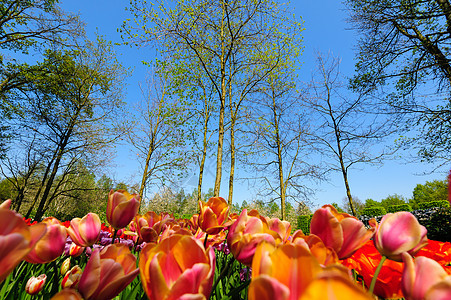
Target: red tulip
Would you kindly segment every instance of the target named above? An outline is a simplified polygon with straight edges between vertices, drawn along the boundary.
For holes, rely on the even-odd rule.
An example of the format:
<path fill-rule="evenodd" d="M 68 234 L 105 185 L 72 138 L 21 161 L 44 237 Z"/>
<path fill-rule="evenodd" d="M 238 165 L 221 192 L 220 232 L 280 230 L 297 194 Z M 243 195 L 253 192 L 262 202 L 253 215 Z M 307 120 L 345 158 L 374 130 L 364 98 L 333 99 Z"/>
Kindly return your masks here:
<path fill-rule="evenodd" d="M 276 244 L 276 238 L 280 236 L 273 231 L 269 230 L 267 223 L 257 216 L 252 216 L 248 215 L 247 210 L 244 209 L 234 223 L 230 227 L 227 238 L 228 245 L 234 257 L 240 262 L 248 266 L 252 265 L 252 261 L 257 245 L 262 241 L 266 241 L 272 244 Z"/>
<path fill-rule="evenodd" d="M 85 247 L 78 246 L 78 245 L 73 242 L 72 242 L 69 249 L 69 255 L 73 257 L 77 257 L 81 255 L 85 249 Z"/>
<path fill-rule="evenodd" d="M 47 277 L 45 274 L 41 274 L 40 276 L 36 277 L 32 277 L 27 281 L 25 289 L 28 294 L 33 295 L 34 295 L 40 292 L 45 284 Z"/>
<path fill-rule="evenodd" d="M 128 285 L 132 282 L 140 270 L 136 268 L 136 257 L 132 254 L 127 246 L 123 244 L 110 244 L 101 250 L 97 249 L 94 250 L 86 266 L 80 279 L 78 287 L 79 291 L 85 300 L 94 299 L 98 300 L 114 298 Z"/>
<path fill-rule="evenodd" d="M 50 217 L 42 221 L 47 227 L 46 234 L 38 241 L 33 249 L 25 258 L 26 261 L 32 263 L 37 263 L 42 264 L 50 262 L 54 260 L 60 256 L 64 252 L 67 235 L 66 228 L 60 225 L 60 222 L 56 218 Z M 39 225 L 37 223 L 31 227 Z"/>
<path fill-rule="evenodd" d="M 71 219 L 70 226 L 67 230 L 73 242 L 82 247 L 87 247 L 92 245 L 97 242 L 100 236 L 101 224 L 100 218 L 97 214 L 93 213 L 89 213 L 81 219 L 77 218 Z"/>
<path fill-rule="evenodd" d="M 428 244 L 426 235 L 427 231 L 424 226 L 420 225 L 414 215 L 409 212 L 398 212 L 396 213 L 390 213 L 385 215 L 378 226 L 373 240 L 376 248 L 381 254 L 392 260 L 398 261 L 402 261 L 401 254 L 404 252 L 408 252 L 412 255 L 414 255 L 423 247 Z"/>
<path fill-rule="evenodd" d="M 363 223 L 356 218 L 346 213 L 339 213 L 333 205 L 325 205 L 316 211 L 313 215 L 310 226 L 310 232 L 318 236 L 323 241 L 326 246 L 334 249 L 340 259 L 344 259 L 350 256 L 358 249 L 364 245 L 373 236 L 374 228 L 366 229 Z"/>
<path fill-rule="evenodd" d="M 23 259 L 33 248 L 46 232 L 47 228 L 45 224 L 41 223 L 31 227 L 26 224 L 22 216 L 8 209 L 0 208 L 0 284 L 9 274 Z"/>
<path fill-rule="evenodd" d="M 229 207 L 227 201 L 220 197 L 212 197 L 207 202 L 199 201 L 199 207 L 200 211 L 198 219 L 198 224 L 200 228 L 208 234 L 218 234 L 224 228 L 225 224 L 228 220 Z"/>
<path fill-rule="evenodd" d="M 131 222 L 138 212 L 140 204 L 140 200 L 139 195 L 135 194 L 131 195 L 127 192 L 123 190 L 119 190 L 115 192 L 112 189 L 109 194 L 107 206 L 106 216 L 108 221 L 111 226 L 117 230 L 125 227 Z"/>
<path fill-rule="evenodd" d="M 202 243 L 198 240 L 191 236 L 175 234 L 163 240 L 158 244 L 147 244 L 141 252 L 139 264 L 142 283 L 144 289 L 149 299 L 153 300 L 174 299 L 208 299 L 212 286 L 215 267 L 215 257 L 213 248 L 205 250 Z"/>

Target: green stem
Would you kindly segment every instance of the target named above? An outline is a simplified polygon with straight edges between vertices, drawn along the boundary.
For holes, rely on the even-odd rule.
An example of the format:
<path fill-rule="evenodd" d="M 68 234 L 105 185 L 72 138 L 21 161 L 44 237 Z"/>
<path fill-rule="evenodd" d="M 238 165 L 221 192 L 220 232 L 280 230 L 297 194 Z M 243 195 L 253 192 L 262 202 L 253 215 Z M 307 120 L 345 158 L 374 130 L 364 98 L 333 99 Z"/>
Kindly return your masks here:
<path fill-rule="evenodd" d="M 112 243 L 110 244 L 114 244 L 116 238 L 117 232 L 117 230 L 115 229 L 112 230 L 114 231 L 113 234 Z"/>
<path fill-rule="evenodd" d="M 211 290 L 214 291 L 215 291 L 216 287 L 220 281 L 226 274 L 228 271 L 230 267 L 233 263 L 234 262 L 234 258 L 232 257 L 231 259 L 227 261 L 226 266 L 222 269 L 220 274 L 214 283 Z"/>
<path fill-rule="evenodd" d="M 382 256 L 381 260 L 374 274 L 370 285 L 369 291 L 372 295 L 377 279 L 377 278 L 379 274 L 383 264 L 387 258 L 386 256 Z"/>

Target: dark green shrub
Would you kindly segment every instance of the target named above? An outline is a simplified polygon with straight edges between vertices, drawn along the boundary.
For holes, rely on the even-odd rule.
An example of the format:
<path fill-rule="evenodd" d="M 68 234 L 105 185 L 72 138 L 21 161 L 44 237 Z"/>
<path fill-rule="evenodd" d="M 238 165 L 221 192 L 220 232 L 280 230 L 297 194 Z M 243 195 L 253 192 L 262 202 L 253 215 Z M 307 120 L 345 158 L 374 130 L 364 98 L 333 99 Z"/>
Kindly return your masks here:
<path fill-rule="evenodd" d="M 362 214 L 362 215 L 371 216 L 379 216 L 384 215 L 387 213 L 384 207 L 381 207 L 375 206 L 373 207 L 367 207 L 363 209 Z"/>
<path fill-rule="evenodd" d="M 313 214 L 309 214 L 311 215 L 302 215 L 298 216 L 297 223 L 297 229 L 301 229 L 303 233 L 307 235 L 308 234 L 310 233 L 310 224 Z"/>
<path fill-rule="evenodd" d="M 448 201 L 444 200 L 435 200 L 437 201 L 422 202 L 418 203 L 418 208 L 421 209 L 427 209 L 431 208 L 440 207 L 445 208 L 450 206 Z"/>
<path fill-rule="evenodd" d="M 449 208 L 444 208 L 440 209 L 431 216 L 428 223 L 424 224 L 427 230 L 427 237 L 432 240 L 436 240 L 444 242 L 451 242 L 451 208 L 447 207 Z"/>
<path fill-rule="evenodd" d="M 412 207 L 409 204 L 405 203 L 406 204 L 392 205 L 388 206 L 387 211 L 389 213 L 393 213 L 401 211 L 405 211 L 409 212 L 412 211 Z"/>

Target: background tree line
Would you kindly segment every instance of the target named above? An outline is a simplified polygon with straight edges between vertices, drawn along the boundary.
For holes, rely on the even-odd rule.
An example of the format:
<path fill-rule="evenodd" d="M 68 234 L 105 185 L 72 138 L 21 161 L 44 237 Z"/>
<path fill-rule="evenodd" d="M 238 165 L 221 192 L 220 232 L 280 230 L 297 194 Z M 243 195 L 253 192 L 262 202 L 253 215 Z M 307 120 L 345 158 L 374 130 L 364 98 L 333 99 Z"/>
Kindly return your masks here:
<path fill-rule="evenodd" d="M 313 186 L 328 180 L 330 173 L 341 173 L 346 193 L 346 210 L 357 216 L 362 206 L 376 204 L 370 198 L 364 204 L 353 196 L 349 173 L 361 164 L 380 165 L 397 151 L 408 150 L 416 154 L 411 159 L 432 162 L 436 168 L 449 160 L 449 62 L 448 58 L 451 14 L 448 1 L 348 0 L 349 21 L 361 34 L 355 77 L 347 79 L 340 71 L 340 59 L 332 54 L 318 53 L 316 67 L 307 83 L 300 80 L 303 45 L 301 17 L 292 15 L 292 5 L 274 0 L 190 0 L 173 2 L 132 0 L 126 8 L 131 17 L 118 29 L 125 45 L 156 52 L 155 59 L 145 62 L 149 67 L 149 77 L 142 79 L 141 89 L 142 97 L 133 104 L 124 102 L 124 80 L 130 74 L 117 60 L 113 45 L 101 37 L 88 39 L 79 16 L 61 11 L 56 0 L 7 0 L 0 3 L 0 107 L 3 117 L 0 126 L 0 157 L 2 197 L 6 195 L 13 199 L 13 208 L 27 216 L 39 219 L 50 214 L 66 218 L 88 211 L 101 212 L 109 189 L 122 187 L 143 197 L 143 208 L 168 209 L 177 214 L 187 214 L 201 200 L 210 195 L 224 197 L 237 211 L 248 205 L 236 206 L 233 193 L 236 182 L 252 184 L 258 192 L 249 203 L 272 215 L 288 219 L 312 205 Z M 114 147 L 131 147 L 140 166 L 129 186 L 114 181 L 108 174 Z M 196 178 L 197 189 L 186 196 L 178 183 L 189 176 Z M 381 205 L 408 201 L 395 195 L 381 201 Z M 214 186 L 205 186 L 205 172 L 214 173 Z M 422 201 L 418 191 L 411 205 Z M 213 167 L 206 166 L 207 160 L 214 161 Z"/>

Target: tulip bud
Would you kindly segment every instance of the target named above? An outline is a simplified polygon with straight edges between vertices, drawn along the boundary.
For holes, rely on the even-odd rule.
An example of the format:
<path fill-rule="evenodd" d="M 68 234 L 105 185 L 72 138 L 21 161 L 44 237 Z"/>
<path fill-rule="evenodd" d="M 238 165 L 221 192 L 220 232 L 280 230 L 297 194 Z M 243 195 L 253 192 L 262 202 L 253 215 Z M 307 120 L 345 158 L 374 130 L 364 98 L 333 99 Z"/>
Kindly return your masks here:
<path fill-rule="evenodd" d="M 398 212 L 396 213 L 390 213 L 385 215 L 378 226 L 373 240 L 376 248 L 382 255 L 387 257 L 392 260 L 398 261 L 402 260 L 401 256 L 403 252 L 407 252 L 412 255 L 414 255 L 423 247 L 428 244 L 426 235 L 427 231 L 424 226 L 420 225 L 414 215 L 408 212 Z"/>
<path fill-rule="evenodd" d="M 73 257 L 77 257 L 82 254 L 85 249 L 85 247 L 78 246 L 78 245 L 73 242 L 72 243 L 69 250 L 69 255 Z"/>
<path fill-rule="evenodd" d="M 70 258 L 66 258 L 62 264 L 60 270 L 61 275 L 65 275 L 69 269 L 70 267 Z"/>
<path fill-rule="evenodd" d="M 127 192 L 123 190 L 119 190 L 115 192 L 112 189 L 109 194 L 108 199 L 106 215 L 108 222 L 111 226 L 117 230 L 125 227 L 131 222 L 138 212 L 140 204 L 140 199 L 139 195 L 135 194 L 132 195 Z"/>
<path fill-rule="evenodd" d="M 61 287 L 64 289 L 65 288 L 71 288 L 76 289 L 77 287 L 83 272 L 81 268 L 77 265 L 75 265 L 71 270 L 66 273 L 61 283 Z"/>
<path fill-rule="evenodd" d="M 33 295 L 34 295 L 40 292 L 45 284 L 47 277 L 45 274 L 41 274 L 40 276 L 36 277 L 32 277 L 27 281 L 25 289 L 28 294 Z"/>

